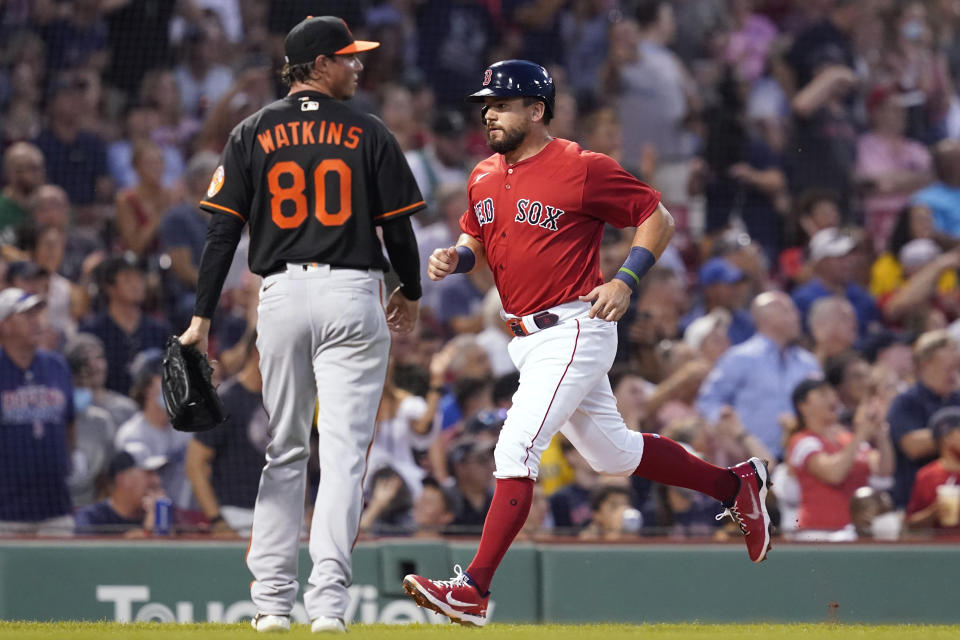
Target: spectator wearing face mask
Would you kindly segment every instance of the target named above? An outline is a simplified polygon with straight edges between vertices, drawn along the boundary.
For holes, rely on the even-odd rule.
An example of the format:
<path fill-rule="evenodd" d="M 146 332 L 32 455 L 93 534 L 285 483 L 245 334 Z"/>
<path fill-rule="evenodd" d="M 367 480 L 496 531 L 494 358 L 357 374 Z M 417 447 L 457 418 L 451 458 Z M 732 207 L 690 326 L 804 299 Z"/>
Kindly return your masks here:
<path fill-rule="evenodd" d="M 113 424 L 113 431 L 110 435 L 111 443 L 115 435 L 117 429 L 138 411 L 138 405 L 128 396 L 106 388 L 105 383 L 107 375 L 107 361 L 102 341 L 95 335 L 87 333 L 78 333 L 66 345 L 64 353 L 73 375 L 74 389 L 74 401 L 77 413 L 81 413 L 88 407 L 95 407 L 105 410 L 109 415 Z"/>
<path fill-rule="evenodd" d="M 108 467 L 114 452 L 113 443 L 118 425 L 108 411 L 93 404 L 93 393 L 87 385 L 90 375 L 86 351 L 75 343 L 68 343 L 66 355 L 74 386 L 73 398 L 75 413 L 75 434 L 72 445 L 70 474 L 67 480 L 74 508 L 78 509 L 94 502 L 100 492 L 106 485 Z"/>

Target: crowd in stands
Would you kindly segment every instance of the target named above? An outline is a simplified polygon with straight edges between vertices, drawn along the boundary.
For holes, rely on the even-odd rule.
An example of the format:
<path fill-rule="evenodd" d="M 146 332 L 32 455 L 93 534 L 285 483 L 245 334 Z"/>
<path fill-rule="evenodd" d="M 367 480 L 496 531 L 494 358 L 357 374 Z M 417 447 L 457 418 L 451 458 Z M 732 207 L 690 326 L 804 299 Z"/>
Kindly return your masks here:
<path fill-rule="evenodd" d="M 415 217 L 424 281 L 421 321 L 412 335 L 394 335 L 389 373 L 370 456 L 362 528 L 369 535 L 477 534 L 493 495 L 494 443 L 519 378 L 505 347 L 513 336 L 502 321 L 500 299 L 487 270 L 432 283 L 425 277 L 428 254 L 457 240 L 470 169 L 488 153 L 477 110 L 464 103 L 491 61 L 523 57 L 548 67 L 558 88 L 551 133 L 608 155 L 658 190 L 677 223 L 677 234 L 618 327 L 620 342 L 610 381 L 629 428 L 665 434 L 715 464 L 730 465 L 753 455 L 770 461 L 774 482 L 771 499 L 780 536 L 831 541 L 960 532 L 960 310 L 960 2 L 948 0 L 8 0 L 0 6 L 0 535 L 148 534 L 154 529 L 157 501 L 172 500 L 176 531 L 226 536 L 248 535 L 268 431 L 260 396 L 256 327 L 259 280 L 246 269 L 246 239 L 241 242 L 213 326 L 210 349 L 230 421 L 196 437 L 171 429 L 160 390 L 160 352 L 168 337 L 187 328 L 209 215 L 198 209 L 232 126 L 281 95 L 282 36 L 306 15 L 340 15 L 358 37 L 383 43 L 365 56 L 355 108 L 378 115 L 398 138 L 429 207 Z M 562 535 L 603 541 L 650 535 L 725 537 L 730 533 L 714 520 L 720 506 L 697 493 L 597 473 L 559 436 L 544 455 L 533 508 L 522 538 Z M 600 270 L 609 281 L 628 253 L 633 231 L 609 228 L 603 236 Z"/>

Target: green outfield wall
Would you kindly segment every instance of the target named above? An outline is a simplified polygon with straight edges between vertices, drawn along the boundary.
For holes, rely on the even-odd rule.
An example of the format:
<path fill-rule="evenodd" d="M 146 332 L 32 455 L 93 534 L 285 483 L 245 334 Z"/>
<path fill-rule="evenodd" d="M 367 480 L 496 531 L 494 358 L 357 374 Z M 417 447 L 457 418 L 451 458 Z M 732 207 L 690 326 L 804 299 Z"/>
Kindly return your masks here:
<path fill-rule="evenodd" d="M 958 544 L 778 545 L 764 564 L 752 566 L 740 545 L 643 544 L 626 546 L 539 544 L 514 544 L 492 585 L 492 619 L 502 622 L 731 622 L 768 621 L 783 622 L 960 623 L 960 608 L 956 601 L 960 556 Z M 245 543 L 159 541 L 0 542 L 0 619 L 81 620 L 239 621 L 255 614 L 248 592 L 250 576 L 244 564 Z M 477 543 L 384 541 L 358 544 L 355 550 L 350 622 L 444 622 L 417 607 L 401 593 L 401 578 L 409 571 L 446 579 L 455 563 L 467 566 Z M 305 547 L 301 553 L 301 575 L 308 574 L 309 558 Z M 306 613 L 299 603 L 293 617 L 306 622 Z"/>

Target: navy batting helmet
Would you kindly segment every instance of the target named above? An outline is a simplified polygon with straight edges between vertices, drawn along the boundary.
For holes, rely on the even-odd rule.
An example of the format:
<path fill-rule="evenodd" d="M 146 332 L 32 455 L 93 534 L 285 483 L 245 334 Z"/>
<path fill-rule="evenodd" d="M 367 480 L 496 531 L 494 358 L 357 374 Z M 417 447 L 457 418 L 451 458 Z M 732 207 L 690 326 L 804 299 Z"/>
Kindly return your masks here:
<path fill-rule="evenodd" d="M 553 81 L 545 68 L 530 61 L 514 59 L 495 63 L 485 70 L 482 85 L 482 89 L 470 95 L 467 100 L 473 102 L 483 102 L 487 96 L 517 97 L 534 97 L 544 102 L 547 120 L 552 117 L 554 104 L 555 90 Z"/>

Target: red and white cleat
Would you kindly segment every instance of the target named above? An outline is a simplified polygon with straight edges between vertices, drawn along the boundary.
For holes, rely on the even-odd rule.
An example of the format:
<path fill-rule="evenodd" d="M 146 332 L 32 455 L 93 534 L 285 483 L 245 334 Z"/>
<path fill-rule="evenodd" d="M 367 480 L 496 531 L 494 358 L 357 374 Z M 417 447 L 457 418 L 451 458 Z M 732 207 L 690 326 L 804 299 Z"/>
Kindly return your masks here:
<path fill-rule="evenodd" d="M 755 456 L 748 460 L 729 468 L 740 480 L 739 489 L 731 504 L 725 506 L 725 511 L 717 516 L 717 521 L 728 515 L 738 524 L 744 534 L 749 557 L 755 563 L 763 562 L 771 546 L 771 522 L 766 506 L 766 498 L 769 484 L 766 464 Z"/>
<path fill-rule="evenodd" d="M 455 576 L 449 580 L 440 581 L 428 579 L 418 575 L 410 574 L 403 579 L 403 590 L 413 598 L 418 605 L 445 615 L 454 622 L 469 626 L 484 626 L 487 621 L 486 615 L 489 598 L 489 591 L 486 596 L 481 596 L 475 587 L 471 584 L 459 565 L 454 565 Z"/>

